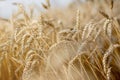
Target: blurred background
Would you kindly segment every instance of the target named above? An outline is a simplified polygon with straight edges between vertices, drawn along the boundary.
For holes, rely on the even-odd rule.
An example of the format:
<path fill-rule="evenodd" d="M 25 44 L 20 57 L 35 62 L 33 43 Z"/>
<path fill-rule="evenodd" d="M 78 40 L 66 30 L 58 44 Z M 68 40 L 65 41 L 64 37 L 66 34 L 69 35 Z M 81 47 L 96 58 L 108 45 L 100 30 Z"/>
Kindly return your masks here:
<path fill-rule="evenodd" d="M 37 10 L 42 10 L 43 9 L 41 4 L 44 3 L 45 3 L 46 0 L 0 0 L 0 17 L 5 18 L 9 18 L 13 12 L 14 13 L 17 9 L 17 6 L 13 5 L 15 3 L 21 3 L 27 8 L 32 7 L 30 6 L 34 6 Z M 76 0 L 50 0 L 50 3 L 52 7 L 53 8 L 58 7 L 56 8 L 60 7 L 64 7 L 69 6 L 67 5 L 71 3 Z M 85 0 L 81 0 L 79 1 L 83 1 Z"/>

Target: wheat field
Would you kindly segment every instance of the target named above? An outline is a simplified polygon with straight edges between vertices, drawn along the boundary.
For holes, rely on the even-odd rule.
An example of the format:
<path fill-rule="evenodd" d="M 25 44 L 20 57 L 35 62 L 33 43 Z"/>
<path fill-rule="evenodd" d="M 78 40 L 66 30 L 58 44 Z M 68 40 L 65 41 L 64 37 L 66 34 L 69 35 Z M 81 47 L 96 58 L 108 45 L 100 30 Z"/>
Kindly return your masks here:
<path fill-rule="evenodd" d="M 0 18 L 0 80 L 120 80 L 120 23 L 120 0 L 86 0 L 85 2 L 81 2 L 78 0 L 76 0 L 63 9 L 57 8 L 51 8 L 50 0 L 46 0 L 46 3 L 42 4 L 44 11 L 41 11 L 39 16 L 35 18 L 34 9 L 30 7 L 29 12 L 25 10 L 25 6 L 19 3 L 14 4 L 18 7 L 18 11 L 13 13 L 13 15 L 8 19 Z"/>

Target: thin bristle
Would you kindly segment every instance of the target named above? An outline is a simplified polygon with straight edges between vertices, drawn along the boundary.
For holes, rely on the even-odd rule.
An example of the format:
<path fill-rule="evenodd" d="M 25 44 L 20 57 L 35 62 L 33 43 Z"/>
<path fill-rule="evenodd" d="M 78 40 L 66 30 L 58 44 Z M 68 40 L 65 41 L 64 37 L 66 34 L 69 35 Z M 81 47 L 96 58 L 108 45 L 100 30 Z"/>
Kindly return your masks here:
<path fill-rule="evenodd" d="M 114 2 L 115 1 L 111 0 L 111 5 L 110 3 L 111 7 L 109 8 L 113 9 L 114 3 Z"/>
<path fill-rule="evenodd" d="M 101 11 L 98 12 L 106 18 L 109 19 L 109 17 L 105 12 Z"/>

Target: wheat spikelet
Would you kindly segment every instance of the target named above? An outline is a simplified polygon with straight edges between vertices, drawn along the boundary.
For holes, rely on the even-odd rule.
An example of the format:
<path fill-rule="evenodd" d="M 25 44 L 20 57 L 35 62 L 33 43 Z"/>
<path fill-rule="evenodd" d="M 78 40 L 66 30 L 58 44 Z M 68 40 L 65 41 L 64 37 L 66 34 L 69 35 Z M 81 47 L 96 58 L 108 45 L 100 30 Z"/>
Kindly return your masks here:
<path fill-rule="evenodd" d="M 109 69 L 108 67 L 107 76 L 107 80 L 111 80 L 111 77 L 110 79 L 111 75 L 110 76 L 111 72 L 111 68 L 112 70 L 111 66 Z"/>
<path fill-rule="evenodd" d="M 90 37 L 91 33 L 92 34 L 96 27 L 93 23 L 93 25 L 91 24 L 90 28 L 87 35 L 86 34 L 86 38 Z"/>

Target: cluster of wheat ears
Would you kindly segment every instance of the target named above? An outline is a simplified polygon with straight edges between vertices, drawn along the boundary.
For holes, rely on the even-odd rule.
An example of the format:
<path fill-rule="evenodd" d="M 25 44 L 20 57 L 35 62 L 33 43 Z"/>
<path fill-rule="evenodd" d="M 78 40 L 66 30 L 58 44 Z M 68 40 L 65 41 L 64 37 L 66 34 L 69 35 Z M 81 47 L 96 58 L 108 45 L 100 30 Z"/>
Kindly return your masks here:
<path fill-rule="evenodd" d="M 33 8 L 31 8 L 29 14 L 25 9 L 25 7 L 21 4 L 15 3 L 18 7 L 18 12 L 14 13 L 10 19 L 4 19 L 0 18 L 0 80 L 120 80 L 120 18 L 119 13 L 120 15 L 119 9 L 120 1 L 118 0 L 104 0 L 94 0 L 88 1 L 81 3 L 76 2 L 72 3 L 66 8 L 61 10 L 55 9 L 51 9 L 49 0 L 46 0 L 47 4 L 42 4 L 46 11 L 45 12 L 41 12 L 39 17 L 35 18 L 33 12 Z"/>

